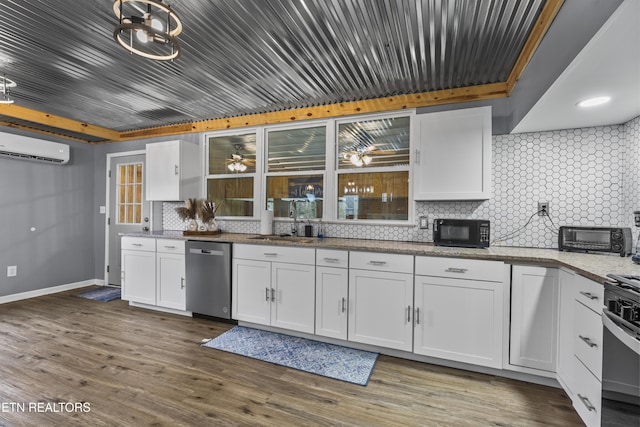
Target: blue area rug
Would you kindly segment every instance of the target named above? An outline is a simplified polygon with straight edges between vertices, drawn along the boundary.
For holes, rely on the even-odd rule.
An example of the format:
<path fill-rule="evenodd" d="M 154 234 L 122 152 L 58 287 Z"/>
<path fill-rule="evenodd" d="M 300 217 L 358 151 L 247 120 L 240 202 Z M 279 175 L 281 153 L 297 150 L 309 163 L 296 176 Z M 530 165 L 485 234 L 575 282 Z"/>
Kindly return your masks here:
<path fill-rule="evenodd" d="M 374 353 L 292 336 L 250 328 L 238 326 L 201 345 L 225 351 L 284 366 L 344 381 L 360 385 L 366 385 L 368 381 L 378 356 Z"/>
<path fill-rule="evenodd" d="M 109 287 L 105 286 L 97 289 L 93 289 L 82 292 L 76 295 L 83 298 L 94 300 L 106 302 L 121 298 L 121 289 L 116 287 Z"/>

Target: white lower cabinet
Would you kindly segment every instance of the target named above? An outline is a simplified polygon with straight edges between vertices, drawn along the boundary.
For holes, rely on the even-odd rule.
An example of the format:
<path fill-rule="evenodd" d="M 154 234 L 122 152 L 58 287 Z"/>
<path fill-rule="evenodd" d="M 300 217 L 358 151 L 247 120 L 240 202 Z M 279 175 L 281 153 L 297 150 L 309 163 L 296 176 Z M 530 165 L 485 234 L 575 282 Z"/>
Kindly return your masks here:
<path fill-rule="evenodd" d="M 601 425 L 602 409 L 601 399 L 602 395 L 603 340 L 602 312 L 604 291 L 602 285 L 571 272 L 560 271 L 560 316 L 557 379 L 572 400 L 573 405 L 587 427 L 597 427 Z"/>
<path fill-rule="evenodd" d="M 357 252 L 350 252 L 349 287 L 348 337 L 350 341 L 407 351 L 412 351 L 413 329 L 413 256 Z M 367 268 L 368 269 L 350 268 L 354 266 Z"/>
<path fill-rule="evenodd" d="M 157 292 L 156 305 L 159 306 L 183 311 L 186 310 L 186 303 L 185 280 L 186 275 L 185 266 L 185 242 L 179 240 L 157 239 L 156 248 L 156 270 Z"/>
<path fill-rule="evenodd" d="M 315 333 L 315 249 L 257 245 L 234 245 L 232 284 L 233 319 L 309 333 Z"/>
<path fill-rule="evenodd" d="M 510 348 L 509 361 L 511 365 L 555 373 L 557 353 L 558 301 L 558 269 L 533 266 L 527 266 L 513 265 L 512 270 Z"/>
<path fill-rule="evenodd" d="M 121 269 L 122 299 L 137 303 L 185 311 L 185 242 L 181 240 L 122 236 Z"/>
<path fill-rule="evenodd" d="M 316 312 L 315 331 L 316 335 L 345 340 L 347 339 L 348 309 L 348 252 L 342 251 L 317 249 L 316 254 Z"/>
<path fill-rule="evenodd" d="M 121 240 L 121 276 L 122 298 L 124 300 L 146 304 L 156 305 L 156 239 L 152 238 L 132 237 L 124 236 Z"/>
<path fill-rule="evenodd" d="M 503 296 L 504 266 L 503 262 L 438 258 L 416 257 L 414 353 L 424 355 L 497 368 L 502 368 L 503 340 L 503 321 L 504 303 Z M 449 277 L 428 276 L 423 274 L 436 274 Z"/>

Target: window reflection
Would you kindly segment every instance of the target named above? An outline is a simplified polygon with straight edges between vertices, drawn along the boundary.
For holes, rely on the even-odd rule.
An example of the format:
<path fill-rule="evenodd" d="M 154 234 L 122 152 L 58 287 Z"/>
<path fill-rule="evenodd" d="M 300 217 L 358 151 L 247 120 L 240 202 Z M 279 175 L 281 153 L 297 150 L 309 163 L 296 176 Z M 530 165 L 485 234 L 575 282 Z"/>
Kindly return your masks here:
<path fill-rule="evenodd" d="M 361 220 L 408 220 L 408 170 L 399 172 L 359 173 L 346 173 L 338 175 L 338 219 Z"/>

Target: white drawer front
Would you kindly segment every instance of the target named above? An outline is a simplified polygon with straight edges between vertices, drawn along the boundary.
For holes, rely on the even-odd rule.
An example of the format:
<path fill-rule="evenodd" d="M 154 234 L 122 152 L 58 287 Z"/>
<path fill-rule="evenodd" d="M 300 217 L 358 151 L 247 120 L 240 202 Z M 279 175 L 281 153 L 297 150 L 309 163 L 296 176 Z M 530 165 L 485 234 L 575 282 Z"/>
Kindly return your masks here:
<path fill-rule="evenodd" d="M 349 257 L 349 267 L 353 269 L 396 272 L 405 273 L 413 273 L 413 255 L 390 254 L 367 252 L 350 252 Z"/>
<path fill-rule="evenodd" d="M 603 332 L 602 318 L 578 301 L 574 301 L 574 346 L 575 356 L 582 361 L 597 379 L 601 380 L 602 376 L 602 354 Z"/>
<path fill-rule="evenodd" d="M 500 261 L 492 261 L 468 259 L 437 257 L 430 257 L 416 256 L 416 275 L 420 275 L 488 281 L 503 282 L 504 263 Z"/>
<path fill-rule="evenodd" d="M 603 285 L 580 276 L 578 276 L 577 285 L 577 293 L 575 298 L 594 311 L 599 315 L 601 314 L 604 303 L 604 287 Z"/>
<path fill-rule="evenodd" d="M 316 266 L 322 266 L 333 267 L 348 268 L 348 251 L 337 250 L 317 249 L 316 252 Z"/>
<path fill-rule="evenodd" d="M 123 236 L 121 240 L 121 250 L 131 250 L 152 251 L 156 251 L 156 239 L 154 238 L 137 237 L 127 236 Z"/>
<path fill-rule="evenodd" d="M 185 254 L 185 241 L 176 239 L 157 239 L 156 244 L 156 248 L 157 252 L 168 253 Z"/>
<path fill-rule="evenodd" d="M 575 378 L 575 390 L 572 399 L 573 405 L 584 422 L 586 426 L 601 426 L 601 405 L 602 387 L 601 382 L 596 379 L 579 360 L 575 360 L 575 366 L 574 370 Z"/>
<path fill-rule="evenodd" d="M 267 261 L 272 261 L 296 264 L 300 264 L 315 265 L 315 248 L 308 248 L 281 246 L 259 245 L 235 244 L 233 247 L 233 258 Z"/>

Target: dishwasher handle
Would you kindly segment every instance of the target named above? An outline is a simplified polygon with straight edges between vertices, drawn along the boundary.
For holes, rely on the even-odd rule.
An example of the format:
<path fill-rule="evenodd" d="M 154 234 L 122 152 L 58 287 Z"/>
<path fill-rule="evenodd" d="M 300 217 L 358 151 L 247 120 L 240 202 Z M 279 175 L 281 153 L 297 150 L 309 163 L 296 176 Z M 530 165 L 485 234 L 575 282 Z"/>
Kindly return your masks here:
<path fill-rule="evenodd" d="M 213 250 L 198 248 L 190 248 L 189 250 L 189 254 L 201 255 L 218 256 L 224 256 L 224 251 L 218 250 Z"/>

